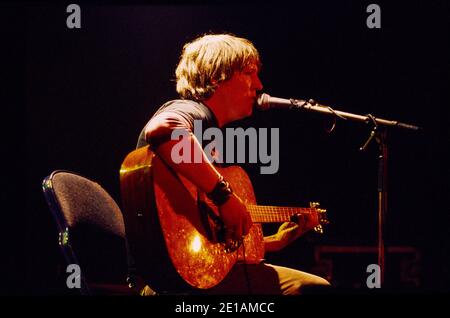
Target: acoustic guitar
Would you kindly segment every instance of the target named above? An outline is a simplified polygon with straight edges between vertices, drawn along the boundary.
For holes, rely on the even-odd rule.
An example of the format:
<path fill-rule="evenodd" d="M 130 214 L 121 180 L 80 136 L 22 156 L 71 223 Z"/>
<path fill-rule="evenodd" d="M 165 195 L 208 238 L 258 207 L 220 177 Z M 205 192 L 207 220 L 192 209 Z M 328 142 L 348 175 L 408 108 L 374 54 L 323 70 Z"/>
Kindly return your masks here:
<path fill-rule="evenodd" d="M 236 166 L 217 168 L 231 186 L 233 190 L 245 203 L 253 221 L 253 225 L 249 233 L 242 240 L 231 245 L 224 243 L 225 229 L 218 215 L 217 208 L 188 180 L 177 174 L 146 146 L 135 150 L 128 154 L 121 166 L 120 175 L 121 192 L 127 237 L 131 251 L 136 261 L 138 273 L 154 287 L 165 290 L 185 288 L 187 283 L 191 288 L 206 289 L 213 287 L 223 280 L 236 262 L 259 263 L 264 257 L 264 243 L 261 223 L 290 221 L 297 215 L 308 215 L 308 219 L 313 223 L 315 231 L 322 232 L 322 225 L 327 223 L 326 212 L 315 203 L 306 208 L 267 206 L 257 205 L 251 181 L 245 171 L 240 167 Z"/>

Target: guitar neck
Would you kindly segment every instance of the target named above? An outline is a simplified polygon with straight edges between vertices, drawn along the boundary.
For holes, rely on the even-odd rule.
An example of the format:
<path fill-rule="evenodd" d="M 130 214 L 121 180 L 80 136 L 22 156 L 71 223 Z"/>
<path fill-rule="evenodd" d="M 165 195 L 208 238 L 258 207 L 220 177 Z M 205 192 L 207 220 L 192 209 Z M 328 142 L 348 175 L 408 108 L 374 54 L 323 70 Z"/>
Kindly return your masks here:
<path fill-rule="evenodd" d="M 247 209 L 251 216 L 253 222 L 258 223 L 279 223 L 283 222 L 290 221 L 292 216 L 298 214 L 309 214 L 314 213 L 315 208 L 308 208 L 286 207 L 273 206 L 253 205 L 247 205 Z"/>

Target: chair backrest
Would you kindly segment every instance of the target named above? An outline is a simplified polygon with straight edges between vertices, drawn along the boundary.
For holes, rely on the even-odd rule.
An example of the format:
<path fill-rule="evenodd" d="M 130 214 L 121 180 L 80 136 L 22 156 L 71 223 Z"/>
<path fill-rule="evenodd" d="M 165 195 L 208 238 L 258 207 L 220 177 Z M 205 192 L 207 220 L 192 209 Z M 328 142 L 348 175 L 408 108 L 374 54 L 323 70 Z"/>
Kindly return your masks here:
<path fill-rule="evenodd" d="M 85 294 L 90 294 L 92 288 L 88 288 L 92 284 L 122 284 L 126 287 L 127 267 L 127 258 L 125 232 L 123 217 L 120 209 L 112 197 L 97 183 L 76 173 L 62 170 L 56 170 L 43 180 L 42 186 L 45 197 L 56 223 L 59 234 L 59 244 L 67 263 L 80 265 L 81 272 L 81 285 L 80 293 Z"/>

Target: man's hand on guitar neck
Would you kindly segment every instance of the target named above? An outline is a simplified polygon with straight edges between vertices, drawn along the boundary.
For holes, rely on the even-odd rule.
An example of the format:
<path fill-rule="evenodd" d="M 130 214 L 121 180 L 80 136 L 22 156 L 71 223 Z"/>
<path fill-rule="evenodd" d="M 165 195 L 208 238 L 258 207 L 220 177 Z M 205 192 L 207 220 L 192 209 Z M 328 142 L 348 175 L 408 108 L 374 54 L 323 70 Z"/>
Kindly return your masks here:
<path fill-rule="evenodd" d="M 220 216 L 226 227 L 225 239 L 227 244 L 234 240 L 235 241 L 241 240 L 243 236 L 247 235 L 253 223 L 245 205 L 242 201 L 237 195 L 233 193 L 230 197 L 224 204 L 219 207 L 219 212 Z"/>
<path fill-rule="evenodd" d="M 315 227 L 317 225 L 314 219 L 309 218 L 307 215 L 297 215 L 297 222 L 284 222 L 279 228 L 277 233 L 273 235 L 264 237 L 265 248 L 266 252 L 273 252 L 278 251 L 282 249 L 294 241 L 299 237 Z"/>

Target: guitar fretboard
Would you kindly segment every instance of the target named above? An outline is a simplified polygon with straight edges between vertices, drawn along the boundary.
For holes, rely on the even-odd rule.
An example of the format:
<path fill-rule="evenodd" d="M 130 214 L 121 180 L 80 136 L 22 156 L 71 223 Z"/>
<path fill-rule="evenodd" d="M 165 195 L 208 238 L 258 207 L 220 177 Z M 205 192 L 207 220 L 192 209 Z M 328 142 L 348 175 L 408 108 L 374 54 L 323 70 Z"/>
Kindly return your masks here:
<path fill-rule="evenodd" d="M 247 209 L 251 216 L 253 222 L 258 223 L 273 223 L 290 221 L 291 216 L 298 214 L 309 214 L 314 212 L 315 208 L 308 208 L 286 207 L 273 206 L 253 205 L 247 205 Z"/>

